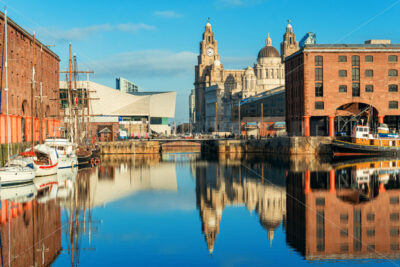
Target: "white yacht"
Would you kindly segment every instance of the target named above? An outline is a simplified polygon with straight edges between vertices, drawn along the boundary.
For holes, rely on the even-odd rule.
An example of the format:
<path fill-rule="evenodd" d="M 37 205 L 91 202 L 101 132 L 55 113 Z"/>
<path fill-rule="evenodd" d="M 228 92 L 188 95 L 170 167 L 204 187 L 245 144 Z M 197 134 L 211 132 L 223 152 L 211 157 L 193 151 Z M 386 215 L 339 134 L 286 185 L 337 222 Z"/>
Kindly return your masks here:
<path fill-rule="evenodd" d="M 74 168 L 78 166 L 78 161 L 77 156 L 75 150 L 76 145 L 73 143 L 64 138 L 59 138 L 55 139 L 47 139 L 45 140 L 45 144 L 50 147 L 56 149 L 59 158 L 58 159 L 58 169 L 61 169 Z"/>

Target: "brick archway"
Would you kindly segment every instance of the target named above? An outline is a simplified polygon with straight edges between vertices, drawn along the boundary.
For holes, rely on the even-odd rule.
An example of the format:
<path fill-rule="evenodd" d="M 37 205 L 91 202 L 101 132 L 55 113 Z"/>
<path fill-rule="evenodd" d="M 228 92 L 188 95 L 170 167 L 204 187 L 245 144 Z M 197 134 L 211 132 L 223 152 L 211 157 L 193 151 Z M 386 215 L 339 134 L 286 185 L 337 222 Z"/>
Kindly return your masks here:
<path fill-rule="evenodd" d="M 367 110 L 367 112 L 371 112 L 369 108 L 372 107 L 372 113 L 370 113 L 374 116 L 381 115 L 376 107 L 372 105 L 360 102 L 350 102 L 352 103 L 347 103 L 340 106 L 336 108 L 334 116 L 353 116 L 359 114 L 364 111 Z"/>

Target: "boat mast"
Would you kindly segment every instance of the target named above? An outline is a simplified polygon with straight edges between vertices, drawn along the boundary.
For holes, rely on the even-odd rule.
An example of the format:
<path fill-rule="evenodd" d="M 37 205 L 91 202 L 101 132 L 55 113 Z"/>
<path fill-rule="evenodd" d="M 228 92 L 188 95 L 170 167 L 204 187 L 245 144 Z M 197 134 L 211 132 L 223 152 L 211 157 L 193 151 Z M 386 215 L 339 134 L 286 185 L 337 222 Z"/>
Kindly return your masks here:
<path fill-rule="evenodd" d="M 36 47 L 35 32 L 33 35 L 33 49 L 32 68 L 32 73 L 31 92 L 31 133 L 32 149 L 32 153 L 34 150 L 34 113 L 35 107 L 34 108 L 34 103 L 35 79 L 35 45 Z"/>
<path fill-rule="evenodd" d="M 5 43 L 4 47 L 5 51 L 5 89 L 4 89 L 6 93 L 6 117 L 7 123 L 6 127 L 7 131 L 7 153 L 8 163 L 10 160 L 10 129 L 9 112 L 9 108 L 8 89 L 8 49 L 7 42 L 8 44 L 7 35 L 7 11 L 5 8 L 4 17 L 4 27 Z"/>
<path fill-rule="evenodd" d="M 77 74 L 76 69 L 76 57 L 74 54 L 74 68 L 73 72 L 74 84 L 74 93 L 75 91 L 74 100 L 74 107 L 75 113 L 74 111 L 75 119 L 75 137 L 77 144 L 80 144 L 78 128 L 78 115 L 79 111 L 78 106 L 78 98 L 77 83 L 76 78 Z"/>

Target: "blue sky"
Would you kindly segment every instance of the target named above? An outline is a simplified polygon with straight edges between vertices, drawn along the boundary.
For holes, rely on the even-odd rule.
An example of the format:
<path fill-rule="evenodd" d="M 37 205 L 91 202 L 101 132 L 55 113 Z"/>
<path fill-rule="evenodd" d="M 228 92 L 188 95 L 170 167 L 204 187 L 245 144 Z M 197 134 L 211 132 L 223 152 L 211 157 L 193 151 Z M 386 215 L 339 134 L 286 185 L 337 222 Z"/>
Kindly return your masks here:
<path fill-rule="evenodd" d="M 45 0 L 41 1 L 17 0 L 0 0 L 0 5 L 7 6 L 9 16 L 24 28 L 31 32 L 35 31 L 38 39 L 47 44 L 55 44 L 54 50 L 61 58 L 60 69 L 67 69 L 68 43 L 72 43 L 73 50 L 78 58 L 78 68 L 83 69 L 92 69 L 95 73 L 90 79 L 114 88 L 116 77 L 121 76 L 133 81 L 147 91 L 177 91 L 176 122 L 188 121 L 188 97 L 194 81 L 194 69 L 199 51 L 199 43 L 208 16 L 211 20 L 216 38 L 219 43 L 219 52 L 225 68 L 239 69 L 254 64 L 258 52 L 265 44 L 265 39 L 269 31 L 274 45 L 278 50 L 287 22 L 290 18 L 298 41 L 306 33 L 311 31 L 316 33 L 318 43 L 361 43 L 368 39 L 378 38 L 391 39 L 393 43 L 400 43 L 400 30 L 397 26 L 400 12 L 400 0 L 324 0 L 293 1 L 289 0 L 200 0 L 196 1 L 172 0 L 116 0 L 112 1 L 92 0 L 73 0 L 65 1 Z"/>

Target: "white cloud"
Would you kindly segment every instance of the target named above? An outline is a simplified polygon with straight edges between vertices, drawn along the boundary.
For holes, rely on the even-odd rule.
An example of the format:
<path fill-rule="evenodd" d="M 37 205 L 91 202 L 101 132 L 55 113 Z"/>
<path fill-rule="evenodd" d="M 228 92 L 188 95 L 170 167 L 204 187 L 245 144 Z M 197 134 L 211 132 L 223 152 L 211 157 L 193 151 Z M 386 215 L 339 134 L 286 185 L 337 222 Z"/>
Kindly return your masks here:
<path fill-rule="evenodd" d="M 165 18 L 177 18 L 182 17 L 182 14 L 175 12 L 177 11 L 169 10 L 164 10 L 162 11 L 156 11 L 155 10 L 154 15 Z"/>
<path fill-rule="evenodd" d="M 131 23 L 125 24 L 119 24 L 115 25 L 107 24 L 95 25 L 84 27 L 78 28 L 74 28 L 67 30 L 62 30 L 50 28 L 41 28 L 37 31 L 41 34 L 57 41 L 64 41 L 83 40 L 87 38 L 92 35 L 103 32 L 117 31 L 130 32 L 136 32 L 142 30 L 156 30 L 155 26 L 139 23 L 135 24 Z"/>
<path fill-rule="evenodd" d="M 240 7 L 252 5 L 258 4 L 266 0 L 216 0 L 216 2 L 217 6 L 224 7 Z"/>
<path fill-rule="evenodd" d="M 196 54 L 192 52 L 188 51 L 174 52 L 166 50 L 144 50 L 140 51 L 136 51 L 114 55 L 108 58 L 89 63 L 92 66 L 97 66 L 94 70 L 97 76 L 107 76 L 113 73 L 117 73 L 122 76 L 129 77 L 147 77 L 170 76 L 179 76 L 192 73 L 194 72 L 194 66 L 196 63 Z"/>

